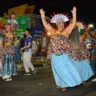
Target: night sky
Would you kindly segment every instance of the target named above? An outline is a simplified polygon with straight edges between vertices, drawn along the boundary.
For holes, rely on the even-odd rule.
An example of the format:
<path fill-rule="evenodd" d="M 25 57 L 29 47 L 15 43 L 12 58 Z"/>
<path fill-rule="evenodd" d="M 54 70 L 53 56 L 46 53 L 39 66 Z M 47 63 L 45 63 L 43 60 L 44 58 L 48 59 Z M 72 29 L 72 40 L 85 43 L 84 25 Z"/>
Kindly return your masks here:
<path fill-rule="evenodd" d="M 36 7 L 34 13 L 35 14 L 39 14 L 39 10 L 40 8 L 44 8 L 45 12 L 46 10 L 46 15 L 49 16 L 51 16 L 49 15 L 54 13 L 52 12 L 59 13 L 70 13 L 71 10 L 73 6 L 76 6 L 78 10 L 77 12 L 78 16 L 78 20 L 81 20 L 85 22 L 91 23 L 91 22 L 95 23 L 96 21 L 96 12 L 95 14 L 96 8 L 96 3 L 92 0 L 88 1 L 90 0 L 2 0 L 2 2 L 0 4 L 0 15 L 2 16 L 4 12 L 7 12 L 7 9 L 10 8 L 18 6 L 24 4 L 28 3 L 30 5 L 36 5 Z M 6 5 L 5 3 L 6 1 Z M 70 15 L 71 17 L 71 14 Z"/>

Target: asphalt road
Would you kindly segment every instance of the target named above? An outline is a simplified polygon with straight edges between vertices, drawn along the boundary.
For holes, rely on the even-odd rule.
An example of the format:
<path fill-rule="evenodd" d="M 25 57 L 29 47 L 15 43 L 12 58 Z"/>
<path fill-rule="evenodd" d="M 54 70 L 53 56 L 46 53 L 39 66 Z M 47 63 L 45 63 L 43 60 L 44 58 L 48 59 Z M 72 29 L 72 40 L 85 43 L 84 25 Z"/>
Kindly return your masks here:
<path fill-rule="evenodd" d="M 85 85 L 81 85 L 74 88 L 68 88 L 67 92 L 61 92 L 61 90 L 57 89 L 56 88 L 56 87 L 53 76 L 52 77 L 52 73 L 50 69 L 39 69 L 36 75 L 32 76 L 24 76 L 24 71 L 19 71 L 17 76 L 15 77 L 13 77 L 13 81 L 9 82 L 7 82 L 0 80 L 0 96 L 96 96 L 96 82 L 92 83 L 94 82 L 88 81 Z"/>

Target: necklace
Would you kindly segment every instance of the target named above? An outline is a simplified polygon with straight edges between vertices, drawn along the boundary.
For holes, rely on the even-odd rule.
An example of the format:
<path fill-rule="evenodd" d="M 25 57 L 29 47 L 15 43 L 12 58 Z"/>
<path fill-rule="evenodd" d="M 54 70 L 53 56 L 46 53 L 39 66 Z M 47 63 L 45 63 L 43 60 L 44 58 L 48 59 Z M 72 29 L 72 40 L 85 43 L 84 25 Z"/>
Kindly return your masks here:
<path fill-rule="evenodd" d="M 57 29 L 56 34 L 60 34 L 62 33 L 58 30 Z"/>

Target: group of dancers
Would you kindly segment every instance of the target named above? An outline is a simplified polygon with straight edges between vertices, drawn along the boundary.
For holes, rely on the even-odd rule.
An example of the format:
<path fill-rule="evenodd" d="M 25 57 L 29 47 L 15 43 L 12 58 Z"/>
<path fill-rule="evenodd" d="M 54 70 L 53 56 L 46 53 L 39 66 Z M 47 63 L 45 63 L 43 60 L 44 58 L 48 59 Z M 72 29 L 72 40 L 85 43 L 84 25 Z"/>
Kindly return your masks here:
<path fill-rule="evenodd" d="M 62 89 L 62 91 L 66 91 L 67 89 L 67 87 L 74 87 L 79 85 L 83 83 L 84 84 L 87 80 L 93 76 L 93 72 L 91 68 L 89 59 L 90 55 L 84 43 L 84 42 L 87 37 L 89 33 L 88 34 L 87 29 L 81 36 L 80 33 L 80 27 L 78 23 L 77 22 L 77 16 L 76 11 L 77 13 L 77 8 L 75 7 L 74 6 L 71 12 L 73 17 L 71 21 L 70 20 L 66 15 L 60 14 L 55 14 L 50 21 L 50 25 L 46 20 L 45 15 L 45 11 L 42 9 L 40 9 L 40 12 L 43 24 L 46 30 L 51 34 L 50 38 L 50 42 L 48 48 L 48 56 L 50 60 L 51 58 L 51 64 L 54 77 L 57 87 L 58 88 Z M 67 27 L 65 25 L 69 20 L 70 22 Z M 52 25 L 51 24 L 57 25 L 54 28 Z"/>
<path fill-rule="evenodd" d="M 7 24 L 5 24 L 3 28 L 0 31 L 0 76 L 3 80 L 8 81 L 12 81 L 12 77 L 17 75 L 16 57 L 15 43 L 14 34 L 17 28 L 17 23 L 15 19 L 15 15 L 13 12 L 11 15 L 11 19 L 9 19 Z M 30 34 L 31 32 L 29 28 L 26 28 L 25 31 L 26 39 L 24 41 L 24 45 L 20 50 L 21 54 L 23 58 L 24 68 L 26 73 L 25 74 L 25 75 L 29 75 L 33 74 L 34 75 L 37 71 L 34 67 L 32 63 L 31 64 L 32 50 L 32 38 Z M 30 74 L 30 70 L 31 68 L 31 72 Z"/>
<path fill-rule="evenodd" d="M 41 18 L 44 26 L 47 31 L 51 33 L 50 40 L 48 48 L 48 58 L 51 59 L 51 63 L 54 77 L 57 87 L 62 89 L 62 91 L 66 91 L 67 89 L 67 87 L 74 87 L 86 82 L 86 81 L 94 75 L 90 65 L 90 63 L 89 59 L 90 55 L 84 43 L 84 41 L 87 37 L 89 33 L 87 31 L 80 35 L 80 29 L 77 23 L 77 16 L 76 11 L 77 11 L 76 7 L 73 7 L 72 11 L 72 15 L 73 17 L 71 22 L 67 16 L 62 14 L 58 14 L 54 15 L 50 21 L 50 25 L 46 20 L 45 15 L 45 11 L 42 9 L 40 9 Z M 4 63 L 3 64 L 3 71 L 0 70 L 0 74 L 2 75 L 3 80 L 8 81 L 12 80 L 12 76 L 15 75 L 17 75 L 16 70 L 14 44 L 14 29 L 12 25 L 8 24 L 5 27 L 3 34 L 4 35 L 0 34 L 0 64 Z M 21 51 L 25 50 L 24 57 L 25 59 L 24 64 L 25 70 L 27 75 L 30 75 L 29 68 L 29 67 L 31 68 L 33 73 L 36 73 L 36 71 L 32 65 L 31 62 L 31 57 L 32 53 L 29 53 L 33 50 L 31 50 L 31 46 L 29 46 L 31 43 L 32 39 L 30 36 L 30 30 L 28 29 L 27 28 L 25 33 L 28 35 L 28 38 L 26 38 L 25 47 L 21 48 Z M 70 21 L 70 22 L 66 28 L 65 24 L 67 22 L 69 22 Z M 57 26 L 53 27 L 53 26 L 51 24 L 53 24 Z M 28 64 L 26 66 L 26 59 Z"/>

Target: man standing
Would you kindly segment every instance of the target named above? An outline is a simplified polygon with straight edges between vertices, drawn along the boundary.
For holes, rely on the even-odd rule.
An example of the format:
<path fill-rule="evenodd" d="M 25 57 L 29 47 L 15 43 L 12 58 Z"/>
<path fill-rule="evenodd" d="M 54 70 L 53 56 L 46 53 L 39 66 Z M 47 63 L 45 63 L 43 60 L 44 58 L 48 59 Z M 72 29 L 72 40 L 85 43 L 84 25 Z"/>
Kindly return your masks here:
<path fill-rule="evenodd" d="M 21 48 L 21 51 L 25 51 L 23 53 L 23 61 L 26 74 L 24 75 L 31 75 L 29 68 L 31 69 L 33 75 L 38 71 L 36 70 L 31 62 L 32 50 L 32 36 L 29 34 L 31 33 L 29 28 L 26 28 L 25 33 L 26 37 L 25 41 L 24 46 L 25 47 Z"/>

